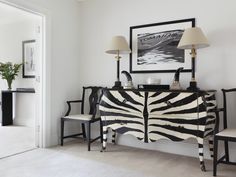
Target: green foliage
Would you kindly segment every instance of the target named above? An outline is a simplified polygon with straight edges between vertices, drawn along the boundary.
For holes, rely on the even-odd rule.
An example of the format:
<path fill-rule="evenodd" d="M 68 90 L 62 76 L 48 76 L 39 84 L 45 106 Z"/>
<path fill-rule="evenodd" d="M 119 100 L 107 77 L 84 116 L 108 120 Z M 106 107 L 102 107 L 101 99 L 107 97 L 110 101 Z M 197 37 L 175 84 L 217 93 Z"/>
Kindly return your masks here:
<path fill-rule="evenodd" d="M 13 83 L 11 82 L 16 79 L 14 78 L 18 75 L 20 67 L 23 65 L 21 64 L 14 64 L 10 62 L 8 62 L 4 63 L 0 62 L 0 75 L 3 77 L 1 78 L 7 80 L 8 84 L 9 83 Z M 8 85 L 11 90 L 11 84 L 9 85 L 9 84 Z"/>

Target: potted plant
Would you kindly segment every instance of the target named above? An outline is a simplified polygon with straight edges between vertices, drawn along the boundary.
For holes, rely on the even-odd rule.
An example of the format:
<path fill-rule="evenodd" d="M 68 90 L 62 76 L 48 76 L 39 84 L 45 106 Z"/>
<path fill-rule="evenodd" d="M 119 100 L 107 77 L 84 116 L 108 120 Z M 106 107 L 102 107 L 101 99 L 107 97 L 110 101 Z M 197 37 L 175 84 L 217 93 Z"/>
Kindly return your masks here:
<path fill-rule="evenodd" d="M 12 62 L 8 62 L 4 63 L 0 62 L 0 75 L 3 77 L 1 78 L 6 80 L 8 85 L 8 89 L 11 90 L 12 81 L 15 80 L 15 79 L 19 72 L 19 70 L 22 65 L 23 64 L 13 64 Z"/>

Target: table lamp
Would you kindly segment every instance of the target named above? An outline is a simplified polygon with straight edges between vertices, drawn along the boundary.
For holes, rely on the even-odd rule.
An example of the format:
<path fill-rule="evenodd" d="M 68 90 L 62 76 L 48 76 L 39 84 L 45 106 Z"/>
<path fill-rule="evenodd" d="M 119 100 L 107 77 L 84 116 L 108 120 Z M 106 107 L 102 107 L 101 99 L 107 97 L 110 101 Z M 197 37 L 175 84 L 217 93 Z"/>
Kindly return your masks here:
<path fill-rule="evenodd" d="M 198 90 L 197 85 L 197 83 L 195 77 L 195 60 L 197 53 L 196 54 L 196 49 L 208 47 L 209 45 L 207 38 L 205 36 L 202 31 L 199 27 L 195 27 L 186 29 L 185 30 L 183 34 L 177 47 L 177 48 L 182 49 L 190 49 L 191 51 L 190 56 L 191 54 L 192 60 L 192 78 L 190 83 L 190 87 L 186 88 L 189 90 Z"/>
<path fill-rule="evenodd" d="M 129 54 L 131 51 L 126 40 L 123 36 L 114 36 L 111 41 L 109 47 L 107 51 L 106 49 L 106 53 L 110 54 L 114 54 L 116 55 L 115 57 L 117 61 L 117 81 L 116 81 L 114 86 L 112 87 L 115 88 L 122 88 L 120 80 L 120 61 L 121 57 L 120 54 Z"/>

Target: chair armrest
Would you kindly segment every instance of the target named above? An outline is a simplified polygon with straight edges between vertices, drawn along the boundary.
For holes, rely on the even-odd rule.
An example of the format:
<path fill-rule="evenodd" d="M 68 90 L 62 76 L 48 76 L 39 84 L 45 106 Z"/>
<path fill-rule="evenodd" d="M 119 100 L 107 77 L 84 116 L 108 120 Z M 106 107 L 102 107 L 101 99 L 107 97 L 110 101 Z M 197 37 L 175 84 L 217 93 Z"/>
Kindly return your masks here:
<path fill-rule="evenodd" d="M 71 110 L 71 104 L 74 103 L 82 103 L 82 100 L 69 100 L 71 101 L 66 101 L 67 105 L 68 105 L 68 109 L 65 115 L 66 116 L 68 116 L 70 114 Z"/>
<path fill-rule="evenodd" d="M 81 100 L 71 100 L 66 102 L 68 103 L 66 104 L 75 103 L 81 103 L 83 101 Z"/>
<path fill-rule="evenodd" d="M 215 108 L 217 109 L 212 109 L 212 112 L 218 113 L 222 111 L 223 113 L 224 109 L 225 108 Z"/>

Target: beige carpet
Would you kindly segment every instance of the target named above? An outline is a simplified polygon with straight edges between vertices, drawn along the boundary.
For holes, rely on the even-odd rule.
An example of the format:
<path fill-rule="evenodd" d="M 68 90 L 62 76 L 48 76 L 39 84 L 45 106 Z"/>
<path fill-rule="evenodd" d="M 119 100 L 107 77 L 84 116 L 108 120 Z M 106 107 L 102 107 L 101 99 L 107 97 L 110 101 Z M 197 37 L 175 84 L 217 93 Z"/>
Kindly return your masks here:
<path fill-rule="evenodd" d="M 199 166 L 199 162 L 197 158 L 193 158 L 170 154 L 154 151 L 137 149 L 133 148 L 115 145 L 108 145 L 108 151 L 104 153 L 100 153 L 100 144 L 93 145 L 91 153 L 87 151 L 87 145 L 83 142 L 74 142 L 70 143 L 66 143 L 64 147 L 60 147 L 60 146 L 48 149 L 38 149 L 15 156 L 0 160 L 0 176 L 3 177 L 212 177 L 212 161 L 206 161 L 207 172 L 201 172 Z M 236 166 L 231 166 L 219 165 L 218 177 L 236 177 Z"/>
<path fill-rule="evenodd" d="M 34 129 L 29 127 L 19 126 L 0 126 L 0 158 L 2 158 L 15 154 L 30 150 L 35 148 L 35 146 Z"/>

